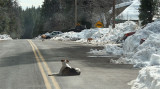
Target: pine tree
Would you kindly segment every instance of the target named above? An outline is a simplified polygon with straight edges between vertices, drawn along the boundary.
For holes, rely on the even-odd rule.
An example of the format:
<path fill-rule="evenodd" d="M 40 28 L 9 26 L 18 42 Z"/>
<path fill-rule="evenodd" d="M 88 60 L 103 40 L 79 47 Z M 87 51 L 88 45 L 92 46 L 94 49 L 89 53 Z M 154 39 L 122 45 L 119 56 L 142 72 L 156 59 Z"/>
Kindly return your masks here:
<path fill-rule="evenodd" d="M 52 16 L 55 12 L 59 11 L 59 2 L 56 0 L 45 0 L 42 6 L 41 12 L 41 16 L 44 17 L 46 18 L 44 19 L 48 18 L 52 17 Z"/>
<path fill-rule="evenodd" d="M 153 16 L 155 15 L 156 5 L 156 0 L 140 0 L 141 4 L 139 10 L 140 14 L 139 15 L 139 19 L 142 21 L 142 25 L 146 25 L 148 23 L 152 22 Z"/>
<path fill-rule="evenodd" d="M 21 34 L 21 24 L 19 16 L 20 13 L 19 12 L 20 9 L 16 0 L 0 0 L 0 34 L 5 34 L 3 33 L 11 35 L 12 38 L 20 38 Z"/>

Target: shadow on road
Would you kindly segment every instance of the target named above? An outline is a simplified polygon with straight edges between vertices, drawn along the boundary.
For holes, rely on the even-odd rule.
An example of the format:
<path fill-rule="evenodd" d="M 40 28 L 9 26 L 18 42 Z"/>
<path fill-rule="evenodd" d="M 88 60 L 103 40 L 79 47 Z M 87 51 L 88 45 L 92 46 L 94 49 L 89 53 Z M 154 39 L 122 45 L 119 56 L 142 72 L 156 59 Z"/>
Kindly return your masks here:
<path fill-rule="evenodd" d="M 102 47 L 98 47 L 82 46 L 72 46 L 68 47 L 57 48 L 49 49 L 43 49 L 39 48 L 40 51 L 44 57 L 47 63 L 48 62 L 60 62 L 61 59 L 67 59 L 71 61 L 75 61 L 77 60 L 83 62 L 86 66 L 93 67 L 111 68 L 133 68 L 132 65 L 128 64 L 110 64 L 110 60 L 113 59 L 115 60 L 119 58 L 115 57 L 87 57 L 90 55 L 86 52 L 89 52 L 91 48 L 92 49 L 97 49 L 99 50 L 104 48 Z M 17 54 L 14 56 L 9 56 L 8 54 L 8 57 L 2 58 L 2 61 L 0 63 L 0 67 L 12 66 L 28 64 L 36 63 L 35 57 L 32 51 L 28 52 L 26 52 L 18 54 Z"/>

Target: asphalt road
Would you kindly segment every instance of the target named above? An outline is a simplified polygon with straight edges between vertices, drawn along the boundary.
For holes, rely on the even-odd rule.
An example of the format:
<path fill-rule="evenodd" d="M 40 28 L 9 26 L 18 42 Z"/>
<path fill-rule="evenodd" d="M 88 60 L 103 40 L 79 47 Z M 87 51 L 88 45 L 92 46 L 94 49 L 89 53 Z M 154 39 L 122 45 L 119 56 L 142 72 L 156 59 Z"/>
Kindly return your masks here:
<path fill-rule="evenodd" d="M 42 42 L 41 40 L 34 40 L 30 41 L 26 40 L 14 40 L 10 41 L 0 41 L 0 89 L 130 89 L 131 86 L 127 85 L 127 83 L 136 78 L 138 74 L 139 69 L 136 69 L 131 66 L 133 65 L 127 65 L 123 64 L 119 65 L 115 64 L 110 64 L 109 62 L 111 58 L 114 59 L 118 59 L 113 57 L 107 58 L 101 57 L 97 58 L 93 57 L 87 57 L 91 55 L 86 52 L 89 52 L 91 48 L 92 49 L 103 49 L 102 47 L 98 47 L 86 45 L 83 45 L 79 43 L 69 42 L 53 41 L 47 40 Z M 61 63 L 60 60 L 62 59 L 66 59 L 70 60 L 70 64 L 72 67 L 76 67 L 80 68 L 82 72 L 80 76 L 60 76 L 56 75 L 56 73 L 58 73 L 61 67 Z M 52 73 L 54 73 L 55 75 L 51 76 L 47 76 Z"/>

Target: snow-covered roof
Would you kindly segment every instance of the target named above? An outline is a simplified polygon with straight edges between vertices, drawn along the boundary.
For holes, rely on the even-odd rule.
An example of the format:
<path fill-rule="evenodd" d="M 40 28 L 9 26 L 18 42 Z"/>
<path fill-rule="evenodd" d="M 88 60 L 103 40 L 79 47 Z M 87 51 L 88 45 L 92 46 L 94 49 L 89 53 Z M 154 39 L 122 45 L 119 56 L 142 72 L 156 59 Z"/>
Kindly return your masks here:
<path fill-rule="evenodd" d="M 121 14 L 116 17 L 117 19 L 126 20 L 139 20 L 139 16 L 138 18 L 139 14 L 139 10 L 137 9 L 139 9 L 140 1 L 138 0 L 134 0 L 132 4 L 124 10 Z"/>
<path fill-rule="evenodd" d="M 133 2 L 134 1 L 127 1 L 129 2 L 125 2 L 115 5 L 115 9 L 116 9 L 127 6 L 131 5 Z M 112 13 L 112 9 L 113 9 L 112 7 L 111 10 L 109 10 L 110 15 Z"/>

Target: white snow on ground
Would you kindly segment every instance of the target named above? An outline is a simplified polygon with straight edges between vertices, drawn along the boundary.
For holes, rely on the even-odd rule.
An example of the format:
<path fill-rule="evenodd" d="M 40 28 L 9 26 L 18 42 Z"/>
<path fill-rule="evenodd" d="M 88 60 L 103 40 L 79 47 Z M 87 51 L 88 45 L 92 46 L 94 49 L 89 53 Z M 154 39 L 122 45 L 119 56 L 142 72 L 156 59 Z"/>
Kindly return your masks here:
<path fill-rule="evenodd" d="M 132 85 L 131 89 L 160 89 L 160 66 L 152 66 L 150 67 L 146 67 L 142 69 L 139 71 L 139 75 L 138 75 L 137 79 L 130 82 L 129 85 Z"/>
<path fill-rule="evenodd" d="M 11 40 L 13 39 L 9 36 L 11 35 L 4 34 L 2 35 L 0 35 L 0 40 Z"/>
<path fill-rule="evenodd" d="M 117 56 L 119 56 L 123 54 L 123 50 L 120 46 L 122 45 L 116 44 L 106 44 L 103 50 L 95 50 L 91 49 L 89 53 L 93 54 L 100 57 L 100 56 L 103 57 Z"/>
<path fill-rule="evenodd" d="M 130 21 L 128 21 L 124 23 L 117 24 L 115 29 L 109 28 L 98 28 L 90 29 L 86 29 L 81 32 L 67 32 L 60 35 L 52 38 L 52 40 L 70 41 L 74 41 L 83 43 L 87 43 L 87 39 L 89 38 L 93 38 L 93 40 L 89 43 L 97 45 L 105 45 L 107 43 L 114 43 L 116 42 L 118 38 L 122 37 L 125 33 L 129 32 L 136 31 L 135 28 L 136 30 L 137 26 L 134 22 Z"/>
<path fill-rule="evenodd" d="M 116 17 L 117 19 L 126 20 L 139 20 L 139 16 L 138 18 L 139 14 L 139 10 L 137 9 L 139 9 L 140 1 L 138 0 L 134 0 L 132 4 L 124 10 L 121 14 Z"/>
<path fill-rule="evenodd" d="M 160 30 L 159 25 L 160 27 L 160 21 L 157 21 L 149 24 L 143 29 L 138 30 L 133 36 L 128 37 L 124 43 L 123 48 L 123 52 L 124 50 L 123 56 L 124 54 L 126 58 L 125 59 L 126 61 L 131 63 L 136 65 L 134 66 L 137 67 L 149 66 L 151 61 L 150 60 L 152 54 L 160 54 Z M 146 39 L 146 41 L 144 43 L 140 44 L 140 40 L 142 39 Z"/>

